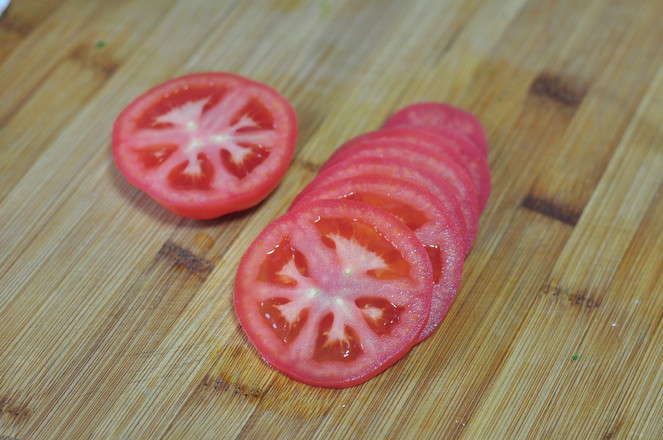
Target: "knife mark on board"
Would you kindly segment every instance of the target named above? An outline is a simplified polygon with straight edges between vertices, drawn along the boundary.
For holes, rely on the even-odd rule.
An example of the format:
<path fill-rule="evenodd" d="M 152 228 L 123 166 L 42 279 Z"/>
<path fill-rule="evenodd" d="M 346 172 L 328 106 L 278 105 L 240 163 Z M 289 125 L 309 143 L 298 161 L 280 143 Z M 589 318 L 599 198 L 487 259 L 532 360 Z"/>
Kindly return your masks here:
<path fill-rule="evenodd" d="M 174 267 L 180 268 L 184 268 L 188 273 L 197 275 L 203 279 L 204 279 L 210 274 L 214 267 L 213 263 L 203 258 L 196 255 L 191 251 L 178 245 L 170 240 L 166 241 L 157 254 L 158 258 L 171 262 Z"/>
<path fill-rule="evenodd" d="M 576 289 L 576 290 L 563 287 L 557 284 L 553 284 L 546 282 L 539 292 L 545 295 L 549 294 L 558 297 L 562 297 L 569 301 L 570 304 L 575 306 L 584 307 L 588 310 L 599 308 L 601 304 L 600 298 L 596 297 L 585 289 Z"/>

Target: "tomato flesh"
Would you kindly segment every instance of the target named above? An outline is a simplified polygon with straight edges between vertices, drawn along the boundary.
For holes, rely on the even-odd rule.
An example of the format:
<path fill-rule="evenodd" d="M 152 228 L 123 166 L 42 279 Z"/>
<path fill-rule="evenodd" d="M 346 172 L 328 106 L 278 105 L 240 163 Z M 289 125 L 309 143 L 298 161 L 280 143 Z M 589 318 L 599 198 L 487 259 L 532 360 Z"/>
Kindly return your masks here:
<path fill-rule="evenodd" d="M 287 169 L 293 154 L 297 132 L 297 123 L 294 111 L 286 99 L 266 85 L 228 73 L 213 72 L 188 75 L 174 79 L 151 89 L 128 106 L 117 118 L 113 133 L 113 155 L 117 165 L 129 182 L 141 189 L 166 208 L 184 217 L 207 219 L 253 206 L 265 198 L 276 186 Z"/>
<path fill-rule="evenodd" d="M 450 129 L 459 133 L 468 138 L 484 156 L 488 156 L 488 143 L 484 127 L 476 116 L 469 112 L 448 104 L 436 102 L 421 102 L 404 107 L 389 117 L 382 128 L 411 127 L 419 127 L 440 133 L 437 129 Z"/>
<path fill-rule="evenodd" d="M 439 325 L 446 315 L 459 288 L 462 274 L 465 253 L 464 244 L 445 207 L 425 188 L 398 178 L 383 176 L 359 176 L 336 181 L 317 187 L 309 192 L 299 200 L 298 204 L 305 204 L 316 200 L 337 199 L 347 199 L 359 201 L 388 211 L 411 229 L 420 241 L 431 262 L 433 278 L 433 294 L 430 314 L 426 326 L 418 340 L 420 342 L 430 335 Z"/>
<path fill-rule="evenodd" d="M 281 372 L 302 382 L 323 387 L 341 388 L 359 384 L 381 372 L 400 358 L 415 344 L 426 323 L 431 306 L 432 272 L 430 261 L 419 240 L 396 218 L 382 210 L 363 203 L 346 200 L 325 200 L 304 204 L 269 224 L 251 245 L 242 259 L 236 278 L 234 303 L 241 325 L 264 359 Z"/>

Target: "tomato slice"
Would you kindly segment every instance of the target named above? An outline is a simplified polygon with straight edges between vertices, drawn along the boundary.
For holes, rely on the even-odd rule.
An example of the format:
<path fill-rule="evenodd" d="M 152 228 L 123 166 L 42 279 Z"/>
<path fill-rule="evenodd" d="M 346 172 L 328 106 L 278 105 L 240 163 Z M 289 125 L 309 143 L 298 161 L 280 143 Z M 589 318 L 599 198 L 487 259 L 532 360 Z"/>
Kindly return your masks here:
<path fill-rule="evenodd" d="M 469 251 L 470 243 L 465 222 L 460 204 L 455 195 L 454 190 L 445 180 L 434 173 L 407 159 L 396 161 L 386 158 L 373 158 L 369 157 L 338 163 L 323 170 L 299 193 L 292 203 L 291 208 L 295 205 L 310 192 L 327 184 L 348 178 L 362 176 L 379 178 L 395 176 L 424 188 L 430 192 L 444 208 L 452 225 L 453 230 L 457 231 L 457 235 L 465 254 Z"/>
<path fill-rule="evenodd" d="M 250 246 L 240 263 L 235 284 L 234 304 L 241 325 L 264 359 L 276 369 L 299 381 L 321 387 L 342 388 L 359 384 L 378 374 L 403 356 L 417 340 L 428 318 L 431 304 L 432 284 L 432 271 L 430 259 L 416 236 L 399 220 L 385 211 L 363 203 L 346 200 L 326 200 L 301 205 L 268 225 Z"/>
<path fill-rule="evenodd" d="M 347 142 L 336 151 L 338 153 L 357 144 L 382 140 L 390 140 L 410 142 L 421 144 L 442 150 L 449 155 L 452 160 L 467 169 L 474 184 L 479 204 L 480 212 L 484 209 L 491 193 L 491 179 L 489 167 L 485 157 L 467 138 L 453 130 L 443 128 L 439 128 L 434 132 L 417 127 L 407 128 L 385 128 L 358 136 Z"/>
<path fill-rule="evenodd" d="M 467 170 L 450 159 L 448 155 L 431 146 L 403 141 L 398 141 L 386 139 L 355 144 L 347 148 L 342 147 L 329 158 L 321 170 L 325 170 L 333 165 L 341 163 L 351 163 L 356 160 L 364 158 L 383 158 L 398 162 L 407 160 L 434 173 L 443 179 L 454 190 L 454 194 L 459 202 L 467 230 L 468 239 L 471 244 L 476 236 L 480 212 L 477 195 L 471 178 Z"/>
<path fill-rule="evenodd" d="M 311 202 L 316 200 L 335 199 L 353 200 L 366 203 L 384 209 L 399 219 L 415 233 L 430 257 L 433 270 L 433 294 L 430 314 L 426 326 L 417 340 L 421 342 L 435 330 L 445 317 L 456 295 L 461 282 L 465 252 L 465 243 L 454 223 L 451 214 L 441 202 L 429 191 L 419 185 L 397 178 L 384 176 L 364 176 L 352 177 L 317 186 L 299 199 L 298 204 Z"/>
<path fill-rule="evenodd" d="M 445 103 L 433 102 L 423 102 L 410 105 L 401 109 L 388 118 L 382 128 L 410 127 L 416 126 L 434 131 L 434 132 L 441 128 L 451 129 L 463 135 L 473 142 L 477 149 L 487 156 L 489 151 L 487 138 L 484 127 L 476 116 L 469 112 Z"/>
<path fill-rule="evenodd" d="M 199 219 L 209 219 L 253 206 L 262 200 L 275 188 L 287 169 L 293 154 L 297 133 L 297 123 L 294 111 L 286 99 L 268 86 L 230 73 L 210 72 L 187 75 L 168 81 L 150 90 L 130 104 L 117 118 L 113 132 L 113 156 L 118 167 L 130 183 L 141 189 L 166 208 L 181 216 Z"/>

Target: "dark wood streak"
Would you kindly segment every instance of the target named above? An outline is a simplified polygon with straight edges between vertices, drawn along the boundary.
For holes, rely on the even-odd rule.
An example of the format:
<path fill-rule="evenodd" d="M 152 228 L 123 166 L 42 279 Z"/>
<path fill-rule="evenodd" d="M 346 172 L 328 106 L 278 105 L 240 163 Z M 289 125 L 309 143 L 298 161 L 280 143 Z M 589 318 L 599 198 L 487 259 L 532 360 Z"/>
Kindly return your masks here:
<path fill-rule="evenodd" d="M 441 50 L 435 52 L 430 55 L 428 60 L 429 64 L 435 66 L 441 63 L 452 48 L 456 42 L 458 38 L 461 33 L 462 28 L 456 28 L 453 33 L 446 41 L 443 46 Z M 436 47 L 442 46 L 441 44 Z"/>
<path fill-rule="evenodd" d="M 569 205 L 561 206 L 547 200 L 530 195 L 527 195 L 521 204 L 522 207 L 531 211 L 535 212 L 562 222 L 571 226 L 575 226 L 578 222 L 582 212 Z"/>
<path fill-rule="evenodd" d="M 604 440 L 610 440 L 616 437 L 616 435 L 620 433 L 621 424 L 622 424 L 620 420 L 617 420 L 604 435 L 602 438 Z"/>
<path fill-rule="evenodd" d="M 20 37 L 26 37 L 45 22 L 53 13 L 53 12 L 65 2 L 39 2 L 39 8 L 29 7 L 22 9 L 18 6 L 19 9 L 15 9 L 14 4 L 10 3 L 9 7 L 5 11 L 0 22 L 0 29 L 3 29 Z"/>
<path fill-rule="evenodd" d="M 31 416 L 32 412 L 25 404 L 16 404 L 10 401 L 10 399 L 6 397 L 0 398 L 0 417 L 4 416 L 8 416 L 13 418 L 16 423 L 24 422 Z"/>
<path fill-rule="evenodd" d="M 530 93 L 534 95 L 543 96 L 567 106 L 577 107 L 582 101 L 587 91 L 587 87 L 559 76 L 543 72 L 535 78 L 530 88 Z"/>
<path fill-rule="evenodd" d="M 230 383 L 220 377 L 214 377 L 207 375 L 202 379 L 201 388 L 217 391 L 226 392 L 231 392 L 237 395 L 241 395 L 245 397 L 259 398 L 264 396 L 266 392 L 243 384 L 234 383 Z"/>
<path fill-rule="evenodd" d="M 14 16 L 8 14 L 6 18 L 0 20 L 0 28 L 8 32 L 15 34 L 20 37 L 25 37 L 29 35 L 32 31 L 34 26 L 33 25 L 18 19 Z"/>
<path fill-rule="evenodd" d="M 113 58 L 109 47 L 100 48 L 96 48 L 93 42 L 87 42 L 77 46 L 69 53 L 68 58 L 79 63 L 84 67 L 100 73 L 107 78 L 113 75 L 113 74 L 119 67 L 119 62 Z"/>
<path fill-rule="evenodd" d="M 214 267 L 213 263 L 196 255 L 188 249 L 183 248 L 172 241 L 166 241 L 157 254 L 157 258 L 170 261 L 175 267 L 181 267 L 187 270 L 189 273 L 197 275 L 204 279 L 210 274 Z"/>

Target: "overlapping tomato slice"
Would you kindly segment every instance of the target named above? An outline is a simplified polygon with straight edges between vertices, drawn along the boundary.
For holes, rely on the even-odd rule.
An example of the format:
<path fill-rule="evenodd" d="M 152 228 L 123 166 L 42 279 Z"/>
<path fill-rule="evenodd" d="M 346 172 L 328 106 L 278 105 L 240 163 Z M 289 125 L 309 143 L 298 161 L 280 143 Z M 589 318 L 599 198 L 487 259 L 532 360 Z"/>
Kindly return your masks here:
<path fill-rule="evenodd" d="M 469 139 L 480 152 L 487 156 L 489 149 L 485 130 L 479 119 L 472 113 L 449 104 L 438 102 L 419 102 L 402 108 L 388 118 L 382 128 L 411 127 L 418 127 L 437 132 L 444 136 L 444 129 L 448 129 L 458 133 Z"/>
<path fill-rule="evenodd" d="M 439 203 L 443 205 L 448 219 L 452 223 L 454 231 L 458 231 L 459 246 L 465 250 L 465 255 L 469 250 L 471 243 L 468 237 L 467 228 L 461 207 L 453 189 L 443 178 L 431 171 L 406 158 L 395 161 L 389 158 L 368 157 L 340 163 L 327 167 L 322 171 L 297 195 L 292 204 L 295 205 L 311 191 L 319 187 L 336 181 L 359 176 L 363 176 L 380 178 L 384 176 L 389 177 L 395 176 L 424 188 L 434 196 Z"/>
<path fill-rule="evenodd" d="M 266 85 L 229 73 L 210 72 L 193 74 L 171 80 L 150 90 L 130 104 L 117 118 L 113 133 L 113 156 L 118 167 L 130 183 L 144 191 L 164 207 L 181 216 L 202 219 L 214 218 L 255 205 L 267 196 L 275 187 L 287 169 L 293 154 L 297 132 L 297 123 L 294 111 L 286 99 Z"/>
<path fill-rule="evenodd" d="M 385 124 L 403 128 L 386 128 L 359 136 L 343 144 L 322 167 L 321 171 L 295 199 L 287 214 L 270 224 L 252 244 L 242 260 L 236 280 L 235 305 L 242 326 L 265 360 L 290 377 L 317 386 L 340 388 L 359 384 L 381 372 L 401 357 L 412 347 L 432 335 L 447 313 L 459 289 L 465 257 L 476 235 L 480 211 L 484 208 L 490 192 L 490 175 L 484 154 L 488 144 L 473 145 L 465 136 L 483 134 L 483 127 L 474 125 L 479 119 L 436 105 L 425 105 L 405 109 Z"/>
<path fill-rule="evenodd" d="M 307 204 L 305 209 L 295 210 L 272 222 L 253 242 L 241 261 L 236 280 L 234 303 L 241 325 L 264 359 L 277 369 L 300 381 L 317 386 L 338 388 L 356 385 L 374 376 L 398 360 L 415 344 L 427 321 L 431 305 L 432 285 L 432 271 L 430 259 L 415 234 L 396 218 L 382 210 L 366 204 L 347 200 L 325 200 Z"/>
<path fill-rule="evenodd" d="M 360 135 L 343 144 L 334 154 L 339 155 L 345 150 L 349 149 L 358 144 L 383 141 L 395 141 L 412 143 L 427 146 L 445 153 L 453 161 L 458 165 L 464 167 L 469 174 L 473 182 L 480 210 L 483 211 L 488 200 L 491 190 L 491 179 L 488 164 L 485 155 L 477 149 L 471 141 L 461 134 L 448 128 L 438 127 L 433 131 L 417 126 L 410 127 L 385 128 Z"/>
<path fill-rule="evenodd" d="M 460 165 L 448 154 L 429 145 L 397 140 L 382 139 L 373 141 L 354 143 L 347 148 L 342 148 L 328 159 L 322 170 L 342 162 L 350 163 L 358 159 L 365 158 L 371 159 L 382 158 L 396 162 L 401 161 L 408 161 L 428 170 L 443 179 L 453 190 L 456 197 L 459 202 L 467 230 L 468 239 L 470 243 L 474 240 L 478 227 L 480 212 L 478 199 L 474 185 L 467 169 Z"/>

